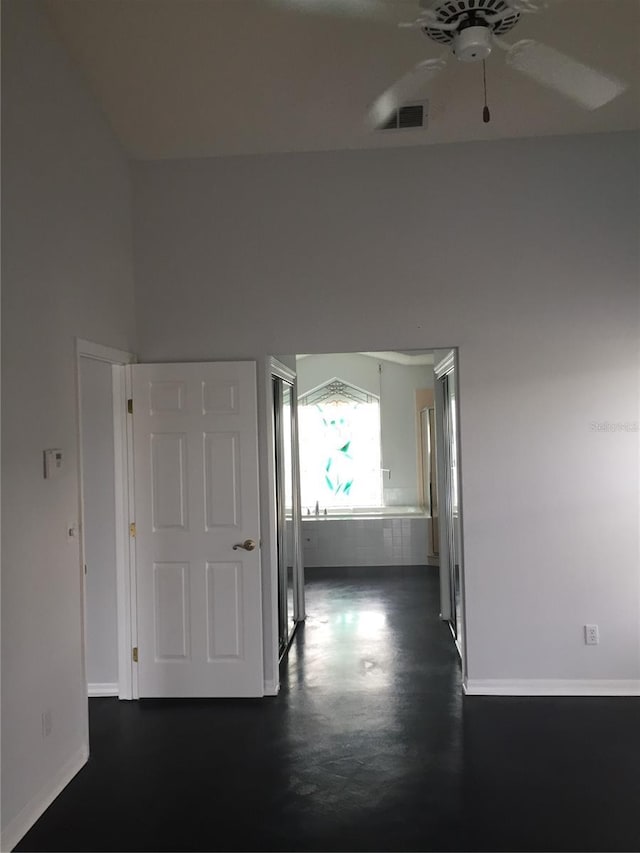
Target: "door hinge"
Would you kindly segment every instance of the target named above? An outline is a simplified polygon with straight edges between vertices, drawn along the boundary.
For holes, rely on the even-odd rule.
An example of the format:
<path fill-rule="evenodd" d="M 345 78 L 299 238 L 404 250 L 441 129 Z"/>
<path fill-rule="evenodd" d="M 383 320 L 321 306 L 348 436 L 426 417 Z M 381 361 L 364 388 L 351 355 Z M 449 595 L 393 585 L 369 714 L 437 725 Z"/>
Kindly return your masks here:
<path fill-rule="evenodd" d="M 131 397 L 127 401 L 127 408 L 128 414 L 133 414 L 133 401 Z"/>
<path fill-rule="evenodd" d="M 133 647 L 132 652 L 132 656 L 133 662 L 138 662 L 138 647 Z"/>
<path fill-rule="evenodd" d="M 136 534 L 136 523 L 132 522 L 129 527 L 130 535 L 130 537 L 135 538 Z"/>

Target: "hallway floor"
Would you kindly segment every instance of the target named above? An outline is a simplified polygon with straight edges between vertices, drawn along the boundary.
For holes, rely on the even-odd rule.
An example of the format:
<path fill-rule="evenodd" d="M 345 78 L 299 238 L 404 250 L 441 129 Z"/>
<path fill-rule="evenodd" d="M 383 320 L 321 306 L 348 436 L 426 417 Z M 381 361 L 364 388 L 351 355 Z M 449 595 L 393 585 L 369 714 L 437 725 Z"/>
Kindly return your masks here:
<path fill-rule="evenodd" d="M 299 628 L 283 668 L 280 696 L 262 700 L 120 702 L 114 699 L 90 700 L 91 759 L 17 847 L 19 851 L 406 850 L 640 850 L 640 699 L 461 697 L 459 667 L 449 630 L 439 619 L 437 570 L 403 573 L 390 568 L 389 573 L 314 580 L 307 585 L 308 623 Z"/>

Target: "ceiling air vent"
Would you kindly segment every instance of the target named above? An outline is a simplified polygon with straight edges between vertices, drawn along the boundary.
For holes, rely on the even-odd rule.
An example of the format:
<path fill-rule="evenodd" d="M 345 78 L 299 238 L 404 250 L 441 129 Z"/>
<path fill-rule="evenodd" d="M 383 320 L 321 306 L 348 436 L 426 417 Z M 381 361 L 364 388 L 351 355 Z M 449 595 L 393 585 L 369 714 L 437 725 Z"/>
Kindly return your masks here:
<path fill-rule="evenodd" d="M 419 102 L 421 103 L 408 104 L 393 113 L 387 122 L 379 127 L 379 130 L 425 129 L 427 125 L 428 111 L 428 102 Z"/>

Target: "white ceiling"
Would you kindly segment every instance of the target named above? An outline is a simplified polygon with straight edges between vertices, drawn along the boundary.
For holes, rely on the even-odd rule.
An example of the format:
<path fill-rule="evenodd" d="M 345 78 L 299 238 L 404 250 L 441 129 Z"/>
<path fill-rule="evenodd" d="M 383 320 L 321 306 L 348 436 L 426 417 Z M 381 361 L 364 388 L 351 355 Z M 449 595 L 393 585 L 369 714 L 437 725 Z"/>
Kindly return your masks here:
<path fill-rule="evenodd" d="M 488 59 L 487 72 L 492 123 L 482 124 L 482 66 L 452 62 L 426 94 L 430 100 L 430 122 L 427 131 L 373 132 L 363 122 L 367 105 L 384 89 L 419 60 L 440 55 L 443 49 L 418 31 L 398 29 L 393 23 L 302 13 L 270 0 L 45 0 L 55 26 L 80 67 L 126 149 L 135 158 L 154 159 L 294 151 L 369 148 L 500 138 L 632 129 L 640 126 L 640 0 L 551 0 L 546 12 L 523 16 L 509 39 L 535 38 L 628 81 L 631 86 L 619 99 L 591 113 L 531 82 L 506 66 L 499 52 Z M 402 21 L 417 12 L 417 4 L 404 0 L 387 0 Z"/>

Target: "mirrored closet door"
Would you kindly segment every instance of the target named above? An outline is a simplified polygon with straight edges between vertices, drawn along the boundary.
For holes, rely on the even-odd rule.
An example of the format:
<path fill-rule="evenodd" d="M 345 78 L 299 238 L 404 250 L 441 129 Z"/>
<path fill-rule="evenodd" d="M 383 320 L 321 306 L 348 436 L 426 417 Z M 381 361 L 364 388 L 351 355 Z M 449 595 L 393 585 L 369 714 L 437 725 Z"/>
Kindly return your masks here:
<path fill-rule="evenodd" d="M 276 487 L 278 578 L 278 620 L 279 652 L 282 657 L 288 646 L 298 623 L 304 619 L 304 593 L 300 535 L 300 505 L 298 479 L 296 411 L 295 378 L 285 378 L 280 375 L 272 375 L 273 397 L 275 479 Z"/>

